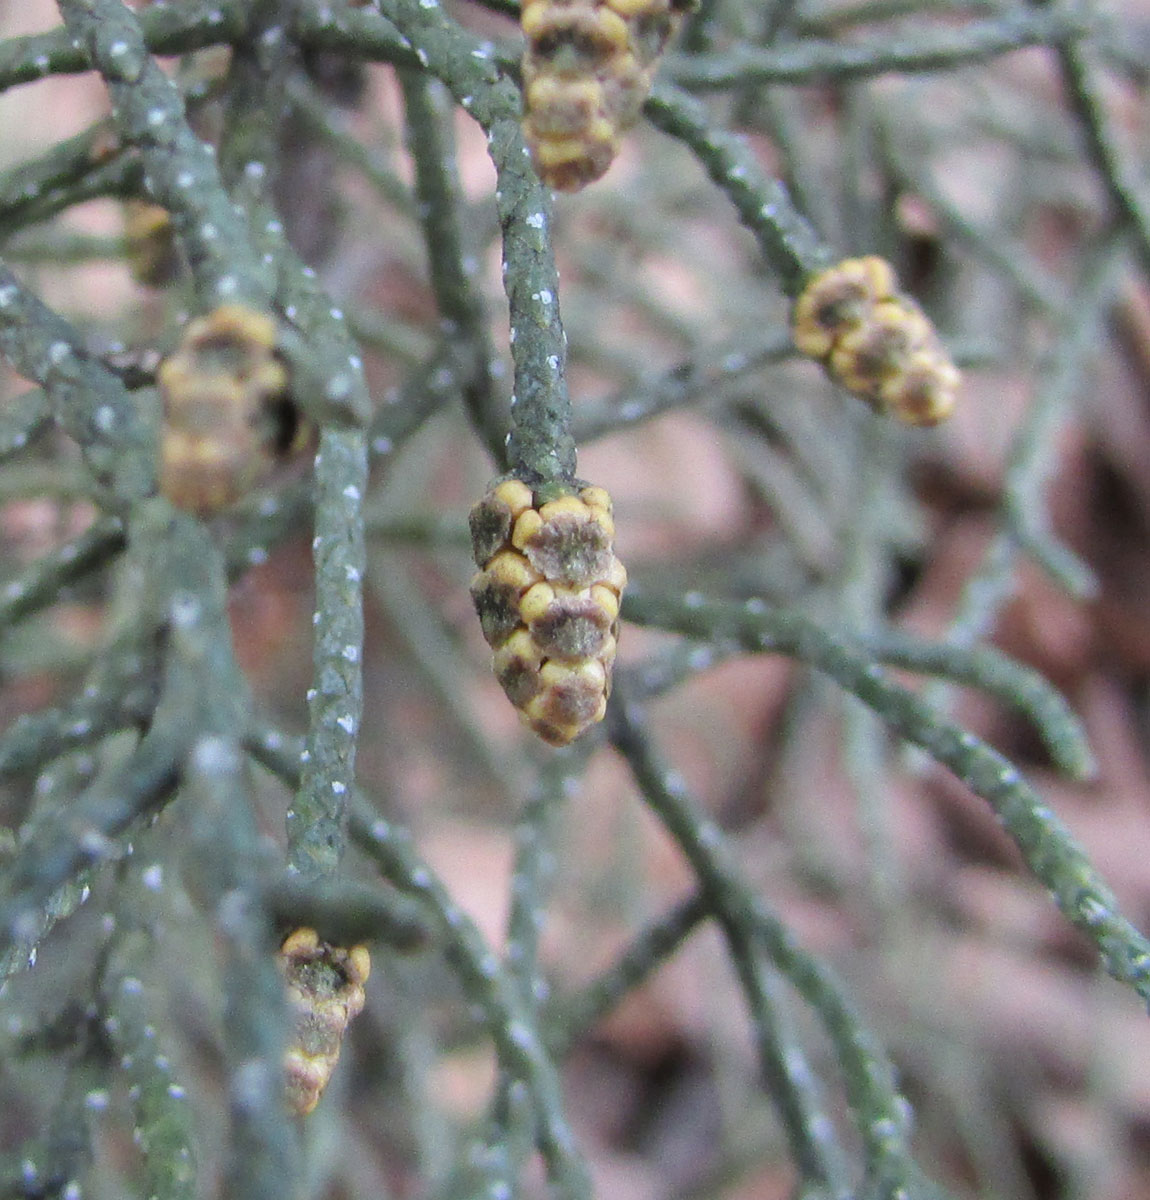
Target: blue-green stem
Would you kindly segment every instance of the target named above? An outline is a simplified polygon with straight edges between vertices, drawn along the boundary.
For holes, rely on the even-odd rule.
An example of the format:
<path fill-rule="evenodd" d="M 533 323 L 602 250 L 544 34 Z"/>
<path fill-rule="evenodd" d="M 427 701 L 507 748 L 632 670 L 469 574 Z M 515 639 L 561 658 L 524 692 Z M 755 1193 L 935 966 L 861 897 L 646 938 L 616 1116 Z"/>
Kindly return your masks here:
<path fill-rule="evenodd" d="M 897 1181 L 906 1175 L 908 1159 L 905 1127 L 906 1104 L 894 1088 L 892 1067 L 852 1010 L 831 974 L 797 946 L 789 930 L 767 908 L 742 877 L 719 828 L 696 806 L 680 776 L 663 761 L 646 732 L 645 717 L 627 695 L 624 678 L 607 719 L 611 741 L 626 761 L 643 796 L 679 846 L 698 879 L 707 905 L 722 927 L 737 974 L 751 1010 L 765 1086 L 770 1088 L 785 1128 L 793 1156 L 804 1178 L 846 1198 L 843 1157 L 832 1127 L 821 1112 L 812 1075 L 778 1016 L 773 988 L 767 986 L 759 956 L 760 951 L 814 1009 L 833 1043 L 865 1151 L 868 1175 Z"/>
<path fill-rule="evenodd" d="M 57 0 L 69 33 L 82 42 L 92 64 L 104 78 L 111 97 L 115 123 L 123 143 L 139 149 L 145 169 L 145 185 L 151 197 L 170 212 L 204 307 L 241 300 L 259 308 L 267 305 L 273 279 L 268 266 L 255 254 L 247 218 L 236 209 L 223 184 L 213 148 L 198 137 L 189 126 L 181 93 L 151 55 L 138 17 L 119 0 Z"/>
<path fill-rule="evenodd" d="M 894 72 L 901 74 L 943 71 L 986 60 L 1032 45 L 1063 45 L 1084 34 L 1090 28 L 1078 13 L 1058 10 L 1024 9 L 950 28 L 925 29 L 904 37 L 885 36 L 852 43 L 804 40 L 767 47 L 740 45 L 718 53 L 673 56 L 666 65 L 666 76 L 681 87 L 694 91 L 783 84 L 806 85 L 830 80 L 839 83 Z"/>
<path fill-rule="evenodd" d="M 570 482 L 575 476 L 576 452 L 571 430 L 571 405 L 566 383 L 566 344 L 559 312 L 558 276 L 551 244 L 551 197 L 534 172 L 520 126 L 521 105 L 518 87 L 498 70 L 493 49 L 468 34 L 435 3 L 418 3 L 414 0 L 381 0 L 381 14 L 361 9 L 328 15 L 302 14 L 298 27 L 302 40 L 366 57 L 421 67 L 446 84 L 458 104 L 483 126 L 497 175 L 496 202 L 503 239 L 504 282 L 509 304 L 514 381 L 506 459 L 511 471 L 533 485 Z"/>
<path fill-rule="evenodd" d="M 874 656 L 829 634 L 798 613 L 769 611 L 761 602 L 751 601 L 737 614 L 734 606 L 719 605 L 711 609 L 701 596 L 639 597 L 632 593 L 627 598 L 634 616 L 642 615 L 646 623 L 696 636 L 715 636 L 718 626 L 761 652 L 786 652 L 815 668 L 869 705 L 905 740 L 922 748 L 989 804 L 1019 848 L 1030 870 L 1050 891 L 1061 911 L 1095 946 L 1107 971 L 1150 1003 L 1150 943 L 1120 912 L 1116 897 L 1062 823 L 1009 760 L 891 679 Z"/>

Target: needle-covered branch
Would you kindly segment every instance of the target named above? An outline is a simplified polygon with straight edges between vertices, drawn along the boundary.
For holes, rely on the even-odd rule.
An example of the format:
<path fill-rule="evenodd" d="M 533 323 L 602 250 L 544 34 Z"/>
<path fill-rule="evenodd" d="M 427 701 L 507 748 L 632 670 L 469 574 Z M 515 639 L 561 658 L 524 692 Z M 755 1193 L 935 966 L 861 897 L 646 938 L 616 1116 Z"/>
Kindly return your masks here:
<path fill-rule="evenodd" d="M 150 5 L 138 15 L 147 49 L 154 54 L 173 54 L 188 53 L 211 45 L 230 42 L 240 36 L 244 25 L 245 4 L 240 0 L 182 0 L 179 5 L 162 4 Z M 81 73 L 92 68 L 92 61 L 83 43 L 65 28 L 46 33 L 8 39 L 0 44 L 0 92 L 18 84 L 34 82 L 49 75 Z"/>
<path fill-rule="evenodd" d="M 381 15 L 367 11 L 346 12 L 325 20 L 303 17 L 297 29 L 306 41 L 358 55 L 394 60 L 397 52 L 413 48 L 417 63 L 446 85 L 456 100 L 484 129 L 497 175 L 496 201 L 503 238 L 503 277 L 509 303 L 514 380 L 507 458 L 512 473 L 533 484 L 574 479 L 576 463 L 575 444 L 570 432 L 571 408 L 565 372 L 566 345 L 559 313 L 559 288 L 550 231 L 551 207 L 549 195 L 534 172 L 520 126 L 521 104 L 518 86 L 498 70 L 491 47 L 476 40 L 448 17 L 438 4 L 420 4 L 406 0 L 384 0 Z"/>
<path fill-rule="evenodd" d="M 154 443 L 132 397 L 114 373 L 87 352 L 77 331 L 22 284 L 4 264 L 0 263 L 0 351 L 21 375 L 45 388 L 57 424 L 81 445 L 88 465 L 98 480 L 110 488 L 115 502 L 124 503 L 147 494 L 154 485 Z"/>
<path fill-rule="evenodd" d="M 578 992 L 557 996 L 547 1008 L 546 1041 L 558 1058 L 562 1058 L 580 1038 L 586 1035 L 628 995 L 646 981 L 713 914 L 707 899 L 702 893 L 695 893 L 643 928 L 608 967 Z"/>
<path fill-rule="evenodd" d="M 563 1114 L 558 1075 L 543 1044 L 532 1011 L 523 1004 L 518 991 L 491 948 L 436 875 L 418 855 L 408 830 L 378 815 L 362 795 L 356 799 L 350 822 L 350 836 L 357 849 L 373 862 L 387 882 L 425 906 L 439 941 L 468 998 L 478 1006 L 503 1068 L 526 1085 L 537 1124 L 538 1145 L 558 1194 L 566 1200 L 585 1200 L 590 1194 L 586 1168 Z M 299 780 L 299 741 L 254 724 L 244 740 L 249 754 L 293 788 Z"/>
<path fill-rule="evenodd" d="M 1085 34 L 1091 26 L 1076 11 L 1038 8 L 1015 11 L 955 28 L 925 29 L 911 36 L 885 37 L 848 44 L 807 40 L 762 48 L 743 44 L 720 53 L 676 56 L 667 64 L 667 75 L 678 85 L 694 92 L 776 84 L 807 85 L 823 81 L 845 82 L 890 73 L 905 74 L 948 70 L 1035 45 L 1064 45 Z"/>
<path fill-rule="evenodd" d="M 47 898 L 80 870 L 120 856 L 119 836 L 141 817 L 155 811 L 170 799 L 185 757 L 223 695 L 233 703 L 242 700 L 227 631 L 222 567 L 205 529 L 189 518 L 175 515 L 162 500 L 138 507 L 128 530 L 129 553 L 144 584 L 140 623 L 165 638 L 166 646 L 159 697 L 145 736 L 122 763 L 99 777 L 65 809 L 60 809 L 35 826 L 21 855 L 4 874 L 0 912 L 0 944 L 20 932 Z M 208 624 L 215 636 L 209 668 L 197 663 L 192 670 L 177 651 L 182 623 Z"/>
<path fill-rule="evenodd" d="M 469 233 L 455 158 L 455 143 L 449 126 L 450 110 L 443 102 L 442 89 L 421 74 L 410 71 L 399 72 L 405 100 L 408 149 L 414 160 L 416 173 L 415 188 L 428 258 L 432 287 L 447 336 L 457 339 L 471 366 L 461 380 L 464 402 L 474 427 L 500 470 L 505 464 L 505 415 L 498 401 L 492 367 L 496 360 L 489 330 L 490 320 L 477 277 L 480 268 L 479 247 Z"/>
<path fill-rule="evenodd" d="M 195 1132 L 188 1089 L 175 1072 L 168 1045 L 156 1032 L 157 1006 L 149 968 L 155 956 L 154 933 L 141 927 L 137 913 L 125 907 L 128 902 L 139 903 L 141 887 L 137 876 L 134 886 L 125 887 L 99 985 L 103 1032 L 108 1039 L 110 1052 L 128 1086 L 132 1105 L 134 1140 L 142 1156 L 148 1194 L 172 1200 L 193 1200 L 196 1192 Z"/>
<path fill-rule="evenodd" d="M 122 520 L 116 517 L 99 519 L 84 533 L 38 559 L 0 587 L 0 630 L 57 601 L 62 591 L 109 563 L 126 546 Z"/>
<path fill-rule="evenodd" d="M 316 461 L 316 503 L 313 546 L 316 583 L 315 638 L 313 657 L 313 684 L 308 695 L 310 730 L 300 787 L 287 818 L 290 867 L 309 880 L 333 872 L 342 856 L 346 839 L 347 805 L 354 783 L 355 754 L 362 715 L 363 593 L 365 550 L 361 508 L 367 473 L 366 438 L 361 430 L 328 428 L 323 431 Z"/>
<path fill-rule="evenodd" d="M 111 97 L 115 122 L 123 144 L 139 148 L 145 171 L 145 185 L 151 198 L 170 212 L 205 307 L 225 301 L 267 302 L 273 284 L 268 267 L 255 252 L 247 219 L 234 206 L 222 182 L 213 146 L 201 140 L 189 127 L 181 93 L 150 54 L 138 17 L 119 0 L 59 0 L 59 6 L 70 34 L 82 42 L 93 65 L 104 78 Z"/>
<path fill-rule="evenodd" d="M 797 1163 L 815 1185 L 837 1185 L 842 1177 L 841 1152 L 815 1105 L 813 1083 L 801 1058 L 788 1060 L 781 1047 L 788 1039 L 776 1022 L 772 996 L 763 987 L 756 958 L 760 952 L 812 1007 L 831 1037 L 866 1155 L 868 1178 L 885 1180 L 893 1189 L 904 1180 L 910 1166 L 905 1131 L 907 1104 L 893 1086 L 893 1068 L 851 1008 L 841 988 L 825 968 L 798 946 L 792 935 L 745 881 L 718 826 L 698 809 L 680 774 L 663 761 L 647 732 L 641 709 L 626 695 L 625 687 L 608 717 L 609 737 L 628 765 L 643 796 L 670 833 L 698 877 L 706 903 L 721 926 L 752 1013 L 765 1083 L 776 1088 L 774 1095 Z"/>
<path fill-rule="evenodd" d="M 798 295 L 807 279 L 835 259 L 832 250 L 824 244 L 808 221 L 796 208 L 784 184 L 767 176 L 747 142 L 712 119 L 702 104 L 684 91 L 663 83 L 655 86 L 644 107 L 645 116 L 659 129 L 680 141 L 693 153 L 715 184 L 723 191 L 735 208 L 740 220 L 753 233 L 768 264 L 779 275 L 784 291 L 791 297 Z"/>
<path fill-rule="evenodd" d="M 1120 141 L 1104 103 L 1102 81 L 1087 48 L 1073 43 L 1061 43 L 1057 47 L 1058 61 L 1074 112 L 1083 130 L 1090 155 L 1116 212 L 1129 227 L 1144 272 L 1150 275 L 1150 195 L 1129 155 L 1120 148 Z"/>
<path fill-rule="evenodd" d="M 758 601 L 748 606 L 711 605 L 695 594 L 684 597 L 630 597 L 631 611 L 647 623 L 695 636 L 716 637 L 719 629 L 757 651 L 789 653 L 818 670 L 873 708 L 896 732 L 948 768 L 974 792 L 988 802 L 1018 846 L 1030 870 L 1049 889 L 1062 912 L 1096 946 L 1106 970 L 1118 981 L 1131 985 L 1150 1005 L 1150 943 L 1119 911 L 1118 900 L 1066 828 L 1009 760 L 893 681 L 872 655 L 836 637 L 794 612 L 771 612 Z M 1034 677 L 1025 677 L 1023 693 L 1029 695 Z"/>

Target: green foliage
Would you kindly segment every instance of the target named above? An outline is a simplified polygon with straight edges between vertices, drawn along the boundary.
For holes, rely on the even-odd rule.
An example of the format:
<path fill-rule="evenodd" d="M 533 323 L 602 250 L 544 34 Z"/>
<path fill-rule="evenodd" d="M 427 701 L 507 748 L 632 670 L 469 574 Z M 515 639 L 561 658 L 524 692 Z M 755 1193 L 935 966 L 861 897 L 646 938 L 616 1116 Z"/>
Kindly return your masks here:
<path fill-rule="evenodd" d="M 1037 673 L 985 644 L 1024 563 L 1035 563 L 1074 596 L 1091 595 L 1092 573 L 1052 532 L 1043 492 L 1094 348 L 1126 273 L 1150 268 L 1145 172 L 1113 127 L 1104 98 L 1112 77 L 1147 86 L 1123 53 L 1121 30 L 1083 7 L 702 0 L 663 66 L 621 162 L 581 197 L 555 202 L 536 174 L 523 133 L 514 5 L 407 0 L 185 0 L 128 7 L 119 0 L 58 0 L 61 28 L 0 42 L 0 91 L 95 71 L 112 109 L 0 174 L 0 352 L 13 370 L 0 414 L 0 504 L 83 514 L 82 526 L 8 567 L 0 593 L 0 650 L 14 718 L 0 737 L 0 979 L 0 1097 L 23 1116 L 0 1134 L 0 1197 L 142 1194 L 163 1200 L 223 1190 L 233 1200 L 348 1193 L 330 1123 L 302 1131 L 281 1102 L 287 1015 L 274 951 L 284 932 L 302 923 L 333 939 L 372 941 L 395 1047 L 353 1046 L 357 1106 L 399 1195 L 590 1197 L 592 1176 L 564 1094 L 565 1066 L 585 1038 L 707 926 L 722 937 L 755 1055 L 752 1153 L 731 1137 L 695 1187 L 726 1195 L 752 1163 L 789 1163 L 796 1197 L 924 1200 L 942 1194 L 917 1161 L 910 1106 L 864 1002 L 792 930 L 716 809 L 686 781 L 650 707 L 732 657 L 785 656 L 797 664 L 778 761 L 801 742 L 803 705 L 836 706 L 812 675 L 847 693 L 837 767 L 854 794 L 873 878 L 860 902 L 882 927 L 901 897 L 881 808 L 903 745 L 916 747 L 989 806 L 1031 870 L 1112 977 L 1150 1004 L 1150 943 L 1123 915 L 1113 891 L 1021 768 L 952 717 L 949 689 L 908 683 L 913 674 L 978 690 L 1032 723 L 1053 771 L 1089 780 L 1096 764 L 1071 705 Z M 627 564 L 636 588 L 622 599 L 623 660 L 604 723 L 562 751 L 538 746 L 507 723 L 467 610 L 466 513 L 491 475 L 562 493 L 575 486 L 576 450 L 675 412 L 690 413 L 692 453 L 722 445 L 770 529 L 742 527 L 700 550 L 684 521 Z M 1010 442 L 991 544 L 965 584 L 953 625 L 932 641 L 899 627 L 894 572 L 907 558 L 930 559 L 914 475 L 934 434 L 890 428 L 793 353 L 789 305 L 828 263 L 885 252 L 977 378 L 980 358 L 1022 369 L 1031 391 Z M 178 344 L 180 319 L 228 303 L 272 316 L 298 416 L 317 427 L 314 471 L 286 470 L 226 512 L 201 522 L 155 494 L 164 405 L 155 365 Z M 569 829 L 608 759 L 686 868 L 692 888 L 663 911 L 651 897 L 626 914 L 630 935 L 605 966 L 550 962 L 541 931 L 568 881 L 587 886 Z M 420 846 L 432 819 L 405 804 L 401 764 L 415 762 L 515 839 L 505 941 L 481 933 Z M 312 538 L 313 651 L 307 695 L 278 695 L 271 667 L 238 663 L 257 631 L 229 625 L 229 588 L 274 555 L 290 556 L 304 532 Z M 166 210 L 184 269 L 165 290 L 93 316 L 60 282 L 67 263 L 126 262 L 125 238 L 81 236 L 66 221 L 90 201 L 148 200 Z M 975 215 L 939 176 L 945 151 L 993 138 L 1064 203 L 1060 170 L 1089 180 L 1073 251 L 1051 268 L 1018 233 L 1028 196 Z M 481 1116 L 444 1116 L 425 1076 L 459 1045 L 490 1047 L 497 1070 Z M 1000 58 L 1024 48 L 1057 77 L 1065 103 L 1016 113 Z M 382 263 L 419 282 L 421 305 L 373 301 L 363 278 Z M 933 213 L 917 268 L 896 210 L 911 195 Z M 988 278 L 1013 321 L 991 331 L 962 297 Z M 96 616 L 101 632 L 70 648 L 58 617 L 69 602 Z M 472 121 L 486 142 L 490 184 L 473 182 Z M 615 510 L 620 553 L 643 512 L 625 499 Z M 958 419 L 979 430 L 986 389 L 972 388 Z M 370 710 L 391 670 L 390 735 Z M 659 493 L 672 506 L 687 489 L 688 460 Z M 503 294 L 483 264 L 498 239 Z M 115 1138 L 131 1129 L 136 1161 Z"/>

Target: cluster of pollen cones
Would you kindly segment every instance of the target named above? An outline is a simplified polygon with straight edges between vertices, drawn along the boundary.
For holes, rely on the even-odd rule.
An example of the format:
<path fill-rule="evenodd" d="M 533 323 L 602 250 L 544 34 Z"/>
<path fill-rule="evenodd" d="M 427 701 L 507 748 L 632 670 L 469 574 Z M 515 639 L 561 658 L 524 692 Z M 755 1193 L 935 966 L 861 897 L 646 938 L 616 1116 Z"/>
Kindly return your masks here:
<path fill-rule="evenodd" d="M 487 643 L 494 649 L 493 668 L 504 690 L 526 724 L 550 745 L 565 745 L 604 716 L 615 655 L 621 592 L 626 582 L 626 571 L 613 550 L 614 529 L 610 498 L 602 488 L 589 487 L 540 503 L 530 487 L 516 478 L 497 483 L 471 512 L 470 525 L 478 571 L 470 589 Z"/>
<path fill-rule="evenodd" d="M 527 44 L 523 59 L 524 129 L 537 171 L 546 185 L 559 191 L 575 191 L 603 175 L 617 154 L 623 133 L 636 122 L 651 85 L 658 59 L 680 22 L 685 7 L 676 0 L 524 0 L 520 20 Z"/>
<path fill-rule="evenodd" d="M 961 377 L 930 321 L 913 299 L 898 289 L 892 268 L 881 257 L 868 256 L 845 260 L 810 278 L 795 304 L 792 319 L 794 340 L 799 352 L 821 361 L 832 378 L 879 410 L 912 425 L 935 425 L 952 413 Z"/>

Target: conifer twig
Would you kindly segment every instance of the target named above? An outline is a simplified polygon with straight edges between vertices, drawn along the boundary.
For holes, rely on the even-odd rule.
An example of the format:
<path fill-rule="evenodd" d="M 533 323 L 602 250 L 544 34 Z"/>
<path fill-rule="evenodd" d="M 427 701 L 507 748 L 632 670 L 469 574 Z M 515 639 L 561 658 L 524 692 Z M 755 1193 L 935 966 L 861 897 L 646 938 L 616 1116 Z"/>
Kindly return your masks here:
<path fill-rule="evenodd" d="M 842 1197 L 842 1155 L 829 1122 L 820 1113 L 803 1057 L 783 1049 L 788 1039 L 777 1019 L 772 994 L 764 989 L 756 956 L 760 950 L 813 1008 L 833 1042 L 866 1157 L 868 1175 L 897 1188 L 909 1169 L 905 1124 L 906 1103 L 893 1087 L 893 1068 L 861 1024 L 830 974 L 797 945 L 792 935 L 746 884 L 734 863 L 720 829 L 699 811 L 679 774 L 665 764 L 648 735 L 641 711 L 627 696 L 625 682 L 607 717 L 611 742 L 628 763 L 643 797 L 667 828 L 697 876 L 709 907 L 722 928 L 752 1014 L 765 1084 L 771 1087 L 795 1158 L 806 1178 Z"/>
<path fill-rule="evenodd" d="M 7 400 L 0 412 L 0 463 L 21 454 L 51 423 L 51 412 L 47 397 L 42 389 L 33 388 Z"/>
<path fill-rule="evenodd" d="M 742 44 L 720 53 L 675 56 L 667 63 L 666 74 L 676 85 L 691 91 L 714 90 L 768 84 L 809 84 L 829 80 L 839 83 L 894 72 L 906 74 L 947 70 L 972 63 L 983 63 L 994 57 L 1033 45 L 1064 45 L 1089 32 L 1090 25 L 1078 13 L 1056 9 L 1021 9 L 954 28 L 925 29 L 912 36 L 874 38 L 863 43 L 821 42 L 807 39 L 777 46 L 761 47 Z"/>
<path fill-rule="evenodd" d="M 1073 110 L 1085 134 L 1088 150 L 1116 212 L 1129 227 L 1144 271 L 1150 275 L 1150 201 L 1138 179 L 1136 169 L 1121 150 L 1102 97 L 1100 82 L 1084 47 L 1071 43 L 1057 46 L 1057 56 Z"/>
<path fill-rule="evenodd" d="M 1056 815 L 1043 802 L 1008 759 L 891 680 L 874 657 L 834 637 L 797 613 L 767 613 L 765 605 L 754 602 L 739 615 L 730 607 L 710 610 L 710 617 L 725 623 L 728 634 L 757 643 L 760 651 L 789 653 L 825 674 L 874 709 L 895 731 L 946 767 L 992 807 L 1019 848 L 1030 870 L 1050 891 L 1063 914 L 1093 942 L 1105 968 L 1117 981 L 1128 984 L 1150 1004 L 1150 943 L 1120 912 L 1116 897 Z M 627 596 L 632 612 L 661 627 L 693 635 L 715 636 L 715 625 L 707 620 L 707 603 L 699 596 L 636 599 L 634 591 Z"/>
<path fill-rule="evenodd" d="M 105 517 L 95 522 L 88 530 L 30 564 L 18 575 L 0 585 L 0 630 L 59 600 L 62 591 L 105 565 L 123 550 L 126 543 L 122 521 L 116 517 Z"/>
<path fill-rule="evenodd" d="M 469 236 L 455 158 L 455 147 L 439 86 L 420 73 L 401 70 L 399 76 L 404 95 L 409 147 L 416 169 L 415 190 L 429 263 L 432 288 L 446 334 L 454 339 L 468 367 L 461 380 L 464 403 L 473 426 L 499 468 L 503 468 L 506 417 L 497 401 L 492 372 L 494 350 L 488 329 L 490 323 L 486 305 L 476 279 L 479 266 L 478 247 Z"/>
<path fill-rule="evenodd" d="M 138 17 L 119 0 L 58 0 L 69 33 L 83 43 L 93 65 L 104 78 L 112 100 L 115 123 L 124 145 L 138 147 L 144 166 L 148 195 L 170 212 L 206 308 L 225 301 L 248 301 L 256 307 L 266 306 L 272 288 L 268 268 L 254 252 L 247 220 L 235 207 L 223 185 L 213 148 L 196 136 L 188 125 L 182 95 L 150 55 Z"/>
<path fill-rule="evenodd" d="M 525 1008 L 495 953 L 415 849 L 408 831 L 377 814 L 363 795 L 357 793 L 350 818 L 350 837 L 357 848 L 373 862 L 387 881 L 424 904 L 436 928 L 436 935 L 468 998 L 482 1011 L 484 1024 L 495 1045 L 501 1066 L 526 1086 L 534 1114 L 539 1148 L 558 1194 L 566 1200 L 587 1200 L 590 1194 L 587 1172 L 562 1111 L 558 1077 L 543 1045 L 533 1015 Z M 248 752 L 292 788 L 299 779 L 299 741 L 253 723 L 244 739 Z"/>
<path fill-rule="evenodd" d="M 381 14 L 362 10 L 329 15 L 327 20 L 301 17 L 301 39 L 362 56 L 405 61 L 413 52 L 417 63 L 446 85 L 456 100 L 484 128 L 497 174 L 496 202 L 503 239 L 504 283 L 509 302 L 514 373 L 510 432 L 505 453 L 511 472 L 534 485 L 573 480 L 576 467 L 575 443 L 571 435 L 571 407 L 565 374 L 566 346 L 559 311 L 558 278 L 550 236 L 551 205 L 548 194 L 532 168 L 520 125 L 521 100 L 515 82 L 499 73 L 491 47 L 476 41 L 446 15 L 437 2 L 429 6 L 410 0 L 382 0 Z"/>
<path fill-rule="evenodd" d="M 580 1200 L 590 1195 L 585 1166 L 573 1143 L 572 1134 L 563 1116 L 557 1076 L 539 1038 L 536 1024 L 515 988 L 479 934 L 424 864 L 416 857 L 405 832 L 382 819 L 357 810 L 352 819 L 352 833 L 358 848 L 374 860 L 388 879 L 405 890 L 427 898 L 441 925 L 440 931 L 466 992 L 484 1010 L 487 1027 L 496 1045 L 503 1068 L 527 1086 L 535 1111 L 539 1146 L 556 1189 L 567 1200 Z"/>
<path fill-rule="evenodd" d="M 779 276 L 784 291 L 790 296 L 797 295 L 808 277 L 829 264 L 834 256 L 802 214 L 798 212 L 782 182 L 768 177 L 745 142 L 713 121 L 702 104 L 685 92 L 666 84 L 655 84 L 643 110 L 654 126 L 687 145 L 711 178 L 733 204 L 741 221 L 753 233 L 767 262 Z"/>
<path fill-rule="evenodd" d="M 136 404 L 117 376 L 87 353 L 76 330 L 26 288 L 4 264 L 0 262 L 0 352 L 26 378 L 40 385 L 48 396 L 56 423 L 82 446 L 86 462 L 98 480 L 111 488 L 113 501 L 121 504 L 148 493 L 154 484 L 153 445 L 136 410 Z"/>
<path fill-rule="evenodd" d="M 106 953 L 99 983 L 103 1030 L 119 1069 L 128 1085 L 134 1120 L 133 1138 L 143 1158 L 144 1176 L 148 1194 L 179 1200 L 192 1200 L 196 1193 L 196 1169 L 192 1112 L 186 1089 L 174 1071 L 163 1040 L 158 1036 L 148 983 L 149 963 L 155 948 L 150 933 L 139 925 L 138 912 L 127 909 L 127 904 L 139 902 L 138 885 L 122 888 L 112 944 Z"/>
<path fill-rule="evenodd" d="M 712 915 L 707 899 L 701 892 L 696 892 L 644 927 L 608 967 L 577 992 L 556 997 L 547 1010 L 546 1042 L 558 1058 L 563 1058 L 577 1040 L 592 1029 L 628 995 L 635 990 L 670 957 L 695 930 Z"/>
<path fill-rule="evenodd" d="M 242 33 L 245 8 L 244 0 L 182 0 L 178 5 L 164 4 L 150 5 L 139 14 L 139 21 L 148 50 L 154 54 L 186 53 L 212 45 L 234 41 Z M 77 44 L 75 36 L 64 28 L 46 33 L 6 39 L 0 46 L 0 92 L 17 85 L 36 81 L 49 75 L 80 73 L 91 69 L 92 61 L 83 43 Z"/>

